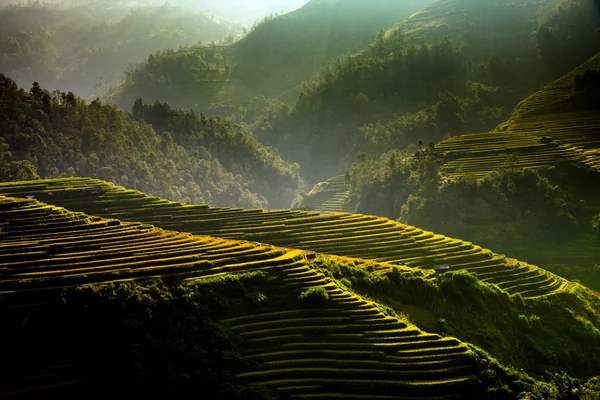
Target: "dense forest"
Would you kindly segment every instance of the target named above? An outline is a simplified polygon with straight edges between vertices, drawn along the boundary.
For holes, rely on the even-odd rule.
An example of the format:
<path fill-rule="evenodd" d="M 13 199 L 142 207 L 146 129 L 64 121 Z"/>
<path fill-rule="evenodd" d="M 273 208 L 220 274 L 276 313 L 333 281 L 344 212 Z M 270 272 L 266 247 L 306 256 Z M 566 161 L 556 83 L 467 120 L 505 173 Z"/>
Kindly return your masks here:
<path fill-rule="evenodd" d="M 241 26 L 167 5 L 152 7 L 127 7 L 116 3 L 108 5 L 104 2 L 91 1 L 68 5 L 34 2 L 8 6 L 0 9 L 0 71 L 14 79 L 19 85 L 27 87 L 35 81 L 51 90 L 58 89 L 85 97 L 104 93 L 109 86 L 122 82 L 127 65 L 147 59 L 148 55 L 158 50 L 214 41 L 232 41 L 241 31 Z"/>
<path fill-rule="evenodd" d="M 206 203 L 248 207 L 286 207 L 292 200 L 299 183 L 298 167 L 283 161 L 273 149 L 266 148 L 241 127 L 219 118 L 198 116 L 192 112 L 175 111 L 165 104 L 145 105 L 139 100 L 131 115 L 111 105 L 103 105 L 98 99 L 88 103 L 71 93 L 44 90 L 35 82 L 29 92 L 22 90 L 8 77 L 0 74 L 0 145 L 2 149 L 0 157 L 0 179 L 5 181 L 64 176 L 93 176 L 183 202 Z"/>

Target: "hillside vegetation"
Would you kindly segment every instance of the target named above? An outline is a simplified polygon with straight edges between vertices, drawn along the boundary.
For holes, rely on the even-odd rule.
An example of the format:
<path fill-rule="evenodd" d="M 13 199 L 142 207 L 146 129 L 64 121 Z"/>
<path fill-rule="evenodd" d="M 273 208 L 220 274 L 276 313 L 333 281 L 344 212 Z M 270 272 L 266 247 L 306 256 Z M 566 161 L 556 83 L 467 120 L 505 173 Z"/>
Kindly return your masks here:
<path fill-rule="evenodd" d="M 586 293 L 584 299 L 592 294 L 583 289 L 533 265 L 510 259 L 470 243 L 436 234 L 378 217 L 340 213 L 322 214 L 308 211 L 294 210 L 269 211 L 217 208 L 199 205 L 184 206 L 111 185 L 96 179 L 66 179 L 35 181 L 0 185 L 0 195 L 20 196 L 33 195 L 50 203 L 95 215 L 154 224 L 164 228 L 236 240 L 251 240 L 338 256 L 364 259 L 382 263 L 370 269 L 381 273 L 392 272 L 394 266 L 401 269 L 409 267 L 427 274 L 438 264 L 448 264 L 450 271 L 465 271 L 475 275 L 474 282 L 480 281 L 494 293 L 520 301 L 545 297 L 564 293 L 567 298 L 578 302 L 578 293 Z M 510 346 L 481 336 L 474 337 L 466 331 L 456 330 L 459 335 L 465 334 L 475 343 L 494 351 L 493 355 L 501 359 L 502 352 L 513 354 L 533 354 L 540 351 L 532 342 L 507 340 Z M 561 361 L 546 355 L 536 357 L 537 362 L 549 368 L 566 367 L 567 360 L 562 356 Z M 538 370 L 527 358 L 507 359 L 512 363 Z M 463 326 L 460 313 L 447 314 L 455 327 Z M 415 297 L 408 303 L 421 308 L 424 303 Z M 439 313 L 439 306 L 432 302 L 427 308 L 432 312 Z M 494 335 L 503 335 L 501 328 L 497 327 Z M 515 353 L 512 346 L 525 347 Z M 518 313 L 514 315 L 511 323 L 515 326 Z M 465 307 L 458 302 L 455 307 Z"/>
<path fill-rule="evenodd" d="M 97 100 L 88 103 L 69 92 L 47 92 L 35 83 L 29 92 L 20 89 L 11 79 L 0 74 L 0 180 L 5 181 L 65 176 L 88 175 L 105 179 L 183 202 L 204 202 L 229 206 L 254 207 L 286 207 L 291 203 L 298 186 L 297 166 L 283 161 L 276 151 L 263 146 L 245 129 L 220 118 L 200 116 L 171 109 L 167 104 L 157 103 L 152 106 L 137 102 L 133 116 L 110 105 L 103 105 Z"/>
<path fill-rule="evenodd" d="M 152 59 L 139 63 L 130 71 L 122 85 L 111 92 L 110 99 L 129 110 L 136 98 L 141 97 L 146 101 L 161 100 L 180 108 L 225 115 L 229 115 L 239 106 L 258 96 L 281 99 L 291 103 L 298 93 L 300 83 L 308 79 L 324 65 L 344 53 L 357 51 L 369 42 L 380 29 L 389 27 L 428 4 L 431 0 L 411 0 L 407 1 L 379 0 L 366 2 L 361 0 L 312 0 L 298 10 L 283 15 L 267 17 L 241 40 L 227 47 L 191 47 L 180 50 L 153 54 Z"/>
<path fill-rule="evenodd" d="M 236 35 L 240 27 L 222 20 L 218 21 L 201 14 L 168 6 L 139 8 L 101 1 L 89 1 L 76 4 L 57 5 L 49 3 L 31 2 L 0 8 L 0 72 L 10 76 L 21 86 L 28 87 L 35 81 L 52 90 L 59 88 L 67 92 L 71 91 L 84 97 L 102 93 L 111 85 L 116 85 L 125 78 L 125 72 L 129 64 L 146 60 L 149 54 L 158 50 L 221 40 Z"/>
<path fill-rule="evenodd" d="M 600 16 L 593 1 L 567 1 L 563 7 L 548 10 L 549 5 L 557 2 L 526 1 L 522 2 L 453 0 L 436 2 L 389 31 L 383 32 L 368 46 L 360 52 L 334 61 L 304 84 L 297 100 L 291 109 L 274 104 L 256 118 L 246 120 L 261 139 L 301 165 L 306 179 L 314 183 L 344 172 L 361 150 L 375 157 L 391 148 L 400 149 L 415 146 L 419 140 L 437 142 L 460 133 L 489 131 L 509 116 L 509 110 L 535 89 L 576 67 L 600 50 Z M 549 71 L 550 66 L 556 66 L 555 57 L 560 57 L 561 66 Z M 578 31 L 570 35 L 572 25 L 577 25 Z M 557 48 L 568 49 L 558 54 Z"/>
<path fill-rule="evenodd" d="M 593 169 L 600 169 L 600 141 L 596 134 L 600 121 L 598 114 L 600 110 L 600 52 L 592 58 L 564 76 L 539 90 L 519 103 L 508 120 L 502 123 L 492 133 L 463 135 L 451 138 L 436 145 L 434 150 L 443 157 L 442 173 L 451 178 L 467 174 L 480 178 L 510 162 L 517 168 L 536 168 L 552 166 L 562 161 L 570 161 L 583 164 Z M 513 160 L 508 159 L 514 153 Z"/>
<path fill-rule="evenodd" d="M 329 196 L 344 196 L 348 199 L 343 207 L 384 216 L 453 236 L 465 238 L 489 247 L 495 247 L 512 256 L 533 261 L 573 279 L 578 279 L 596 290 L 600 289 L 600 277 L 595 266 L 600 255 L 597 231 L 593 221 L 600 212 L 600 172 L 597 167 L 598 138 L 596 133 L 600 125 L 598 103 L 598 75 L 600 55 L 596 55 L 576 69 L 522 101 L 508 120 L 491 133 L 461 135 L 421 148 L 412 155 L 392 150 L 376 159 L 362 154 L 351 170 L 345 186 L 330 189 Z M 315 204 L 317 209 L 324 209 L 327 203 L 319 203 L 316 193 L 310 193 L 299 205 Z"/>
<path fill-rule="evenodd" d="M 562 374 L 551 374 L 549 383 L 535 381 L 523 373 L 501 367 L 485 353 L 454 338 L 426 333 L 391 312 L 383 313 L 378 305 L 343 289 L 319 270 L 322 260 L 302 251 L 278 248 L 262 244 L 180 234 L 137 223 L 127 223 L 74 213 L 33 200 L 0 197 L 3 271 L 0 287 L 2 311 L 7 313 L 3 345 L 24 349 L 18 355 L 7 350 L 11 379 L 0 394 L 20 398 L 34 394 L 46 396 L 56 394 L 73 398 L 92 389 L 91 398 L 100 398 L 116 388 L 137 395 L 209 390 L 222 393 L 223 398 L 267 399 L 272 398 L 365 398 L 397 399 L 469 397 L 507 399 L 520 395 L 537 395 L 547 399 L 592 398 L 594 381 L 585 386 Z M 42 338 L 38 331 L 54 325 Z M 272 393 L 247 384 L 274 389 Z M 404 276 L 396 269 L 393 276 Z M 100 312 L 109 314 L 99 319 Z"/>

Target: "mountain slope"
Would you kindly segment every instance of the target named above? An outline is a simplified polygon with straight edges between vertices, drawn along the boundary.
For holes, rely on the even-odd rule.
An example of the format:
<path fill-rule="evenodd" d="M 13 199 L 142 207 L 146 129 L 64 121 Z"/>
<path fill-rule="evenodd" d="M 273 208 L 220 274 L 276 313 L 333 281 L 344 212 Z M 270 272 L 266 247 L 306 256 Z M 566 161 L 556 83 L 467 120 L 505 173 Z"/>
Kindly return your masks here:
<path fill-rule="evenodd" d="M 307 294 L 306 304 L 318 304 L 328 309 L 337 304 L 344 310 L 354 309 L 362 323 L 389 324 L 371 328 L 378 330 L 391 329 L 389 338 L 383 331 L 373 336 L 340 313 L 348 327 L 323 324 L 327 335 L 309 333 L 311 324 L 290 328 L 288 319 L 300 318 L 297 323 L 305 323 L 301 312 L 270 314 L 291 309 L 266 310 L 260 315 L 228 321 L 247 340 L 250 358 L 265 362 L 264 371 L 241 376 L 280 387 L 303 385 L 285 381 L 303 363 L 296 358 L 325 358 L 336 366 L 338 350 L 372 350 L 395 356 L 388 361 L 412 363 L 410 357 L 447 352 L 446 345 L 437 351 L 433 347 L 444 344 L 463 352 L 459 343 L 433 335 L 426 337 L 375 312 L 376 304 L 354 298 L 349 287 L 375 299 L 379 299 L 401 313 L 409 312 L 420 326 L 428 326 L 427 330 L 467 338 L 506 362 L 540 373 L 546 368 L 564 369 L 580 376 L 600 368 L 596 356 L 589 355 L 585 364 L 573 361 L 567 352 L 579 352 L 597 338 L 595 331 L 578 328 L 581 324 L 600 324 L 593 310 L 600 300 L 591 291 L 553 276 L 528 264 L 476 252 L 460 257 L 483 260 L 461 265 L 455 256 L 469 245 L 459 241 L 452 242 L 407 226 L 403 245 L 398 239 L 393 245 L 393 227 L 385 241 L 385 228 L 360 229 L 357 223 L 351 224 L 359 237 L 336 240 L 318 232 L 344 232 L 343 220 L 361 219 L 357 215 L 321 216 L 322 230 L 317 230 L 316 214 L 306 212 L 217 209 L 200 206 L 183 207 L 174 203 L 154 201 L 137 192 L 122 191 L 93 180 L 63 180 L 11 185 L 13 192 L 25 191 L 73 206 L 95 204 L 98 211 L 131 219 L 164 221 L 163 225 L 209 231 L 232 238 L 254 230 L 274 232 L 269 242 L 284 242 L 273 238 L 280 236 L 287 239 L 286 249 L 249 242 L 178 234 L 138 223 L 126 223 L 70 213 L 29 200 L 4 200 L 1 248 L 5 267 L 1 284 L 5 305 L 38 303 L 44 289 L 98 282 L 128 282 L 159 277 L 178 280 L 258 270 L 274 276 L 275 293 L 254 284 L 258 301 L 262 296 L 290 306 L 293 297 L 313 287 L 322 287 L 330 300 L 322 303 L 319 294 Z M 292 251 L 289 237 L 307 235 L 301 224 L 340 250 L 327 249 L 317 240 L 301 242 L 298 247 L 312 248 L 335 254 L 347 254 L 354 244 L 355 254 L 382 259 L 382 255 L 405 252 L 407 264 L 419 268 L 428 259 L 452 265 L 450 273 L 435 274 L 429 269 L 415 269 L 394 261 L 382 263 L 338 256 L 315 256 L 314 252 Z M 542 318 L 544 330 L 522 330 L 520 314 L 536 325 L 535 318 Z M 333 390 L 317 380 L 297 391 Z M 316 366 L 305 374 L 307 379 L 318 379 L 324 370 Z M 361 363 L 340 374 L 360 373 L 352 368 L 366 368 L 370 363 Z M 322 354 L 306 353 L 307 347 L 322 346 Z M 440 319 L 437 326 L 422 319 L 426 314 Z M 361 391 L 360 386 L 347 386 L 344 391 Z M 283 222 L 289 229 L 270 230 Z M 535 345 L 539 340 L 547 344 L 548 350 Z M 455 271 L 460 268 L 472 271 L 475 275 Z M 562 355 L 558 359 L 551 359 L 552 351 Z M 453 374 L 452 367 L 442 374 Z M 505 317 L 498 319 L 499 308 Z M 98 187 L 107 192 L 99 195 Z"/>
<path fill-rule="evenodd" d="M 359 212 L 383 215 L 451 236 L 465 238 L 521 259 L 526 259 L 567 277 L 580 280 L 597 291 L 600 287 L 598 271 L 599 238 L 593 222 L 600 211 L 600 171 L 598 167 L 598 131 L 600 127 L 598 87 L 599 54 L 594 56 L 576 69 L 524 99 L 515 109 L 511 117 L 493 132 L 459 135 L 416 151 L 412 157 L 393 150 L 376 159 L 366 158 L 356 163 L 351 170 L 351 197 L 359 206 Z"/>
<path fill-rule="evenodd" d="M 439 264 L 448 264 L 451 270 L 465 270 L 479 274 L 502 272 L 498 276 L 493 274 L 492 282 L 512 294 L 518 293 L 524 297 L 534 297 L 564 290 L 568 284 L 564 280 L 532 265 L 522 265 L 471 243 L 446 237 L 382 218 L 357 214 L 340 213 L 322 214 L 314 212 L 291 210 L 270 211 L 218 208 L 206 206 L 182 206 L 96 180 L 76 179 L 48 181 L 0 184 L 0 195 L 22 196 L 33 195 L 39 198 L 73 210 L 85 212 L 89 214 L 151 223 L 169 229 L 233 239 L 255 240 L 281 246 L 298 248 L 332 255 L 361 258 L 398 265 L 406 265 L 416 268 L 430 269 Z M 375 240 L 376 245 L 364 245 Z"/>
<path fill-rule="evenodd" d="M 238 125 L 219 118 L 198 116 L 190 112 L 182 112 L 162 103 L 147 105 L 137 102 L 133 115 L 95 101 L 89 104 L 71 93 L 49 93 L 35 84 L 28 93 L 21 89 L 11 79 L 0 74 L 0 180 L 31 179 L 39 174 L 43 177 L 90 175 L 107 179 L 171 198 L 178 201 L 207 202 L 232 206 L 263 207 L 268 205 L 284 207 L 290 204 L 298 187 L 297 167 L 281 159 L 277 152 L 260 144 L 253 135 Z"/>
<path fill-rule="evenodd" d="M 240 28 L 225 21 L 218 21 L 207 16 L 167 6 L 137 8 L 127 5 L 92 1 L 83 4 L 59 5 L 32 3 L 25 5 L 15 5 L 0 9 L 0 72 L 12 76 L 21 86 L 29 87 L 34 81 L 52 90 L 59 88 L 65 91 L 71 91 L 83 97 L 102 94 L 108 86 L 117 84 L 123 80 L 127 66 L 147 59 L 149 54 L 157 50 L 223 39 L 230 35 L 235 35 Z"/>
<path fill-rule="evenodd" d="M 593 168 L 600 168 L 600 138 L 597 132 L 600 124 L 600 52 L 588 61 L 561 78 L 543 88 L 518 104 L 509 121 L 500 125 L 497 130 L 518 132 L 539 137 L 550 136 L 562 143 L 576 147 L 583 156 L 586 164 Z"/>
<path fill-rule="evenodd" d="M 12 380 L 2 384 L 0 395 L 22 398 L 32 395 L 67 394 L 70 399 L 106 380 L 89 398 L 99 398 L 119 384 L 130 392 L 140 394 L 155 387 L 155 395 L 166 389 L 150 381 L 145 389 L 132 378 L 148 380 L 128 364 L 137 361 L 136 354 L 120 354 L 117 343 L 134 339 L 128 329 L 119 330 L 117 337 L 110 329 L 124 323 L 110 316 L 99 322 L 89 313 L 118 306 L 122 309 L 117 315 L 128 315 L 142 304 L 154 318 L 137 315 L 135 324 L 146 327 L 145 338 L 138 338 L 135 346 L 143 352 L 156 333 L 151 321 L 165 318 L 165 301 L 174 303 L 171 312 L 189 312 L 185 320 L 199 324 L 204 331 L 196 331 L 186 339 L 199 346 L 207 346 L 206 339 L 212 339 L 209 357 L 222 358 L 221 352 L 239 351 L 246 364 L 238 360 L 219 366 L 242 368 L 235 373 L 235 381 L 270 387 L 288 398 L 349 398 L 416 399 L 465 398 L 474 393 L 484 393 L 488 388 L 475 375 L 486 376 L 470 348 L 456 339 L 423 332 L 406 322 L 382 313 L 375 304 L 343 290 L 308 263 L 313 257 L 301 251 L 165 231 L 149 226 L 76 214 L 31 200 L 0 197 L 0 213 L 4 222 L 0 246 L 3 269 L 0 285 L 3 301 L 1 305 L 9 323 L 3 327 L 7 340 L 0 345 L 22 346 L 32 339 L 31 347 L 17 356 L 4 349 L 10 360 Z M 86 333 L 87 339 L 105 338 L 100 344 L 73 339 L 69 331 L 77 328 Z M 165 339 L 177 341 L 183 327 L 180 322 L 177 329 L 161 326 Z M 232 377 L 218 376 L 199 385 L 215 386 L 221 381 L 231 384 Z M 53 320 L 62 321 L 47 335 L 40 335 L 40 329 Z M 114 359 L 120 361 L 121 376 L 115 376 L 113 368 L 101 369 Z M 179 282 L 179 287 L 154 281 L 143 284 L 141 279 L 160 278 Z M 191 372 L 177 360 L 170 359 L 170 368 Z M 198 301 L 202 301 L 204 318 L 196 321 Z M 156 350 L 168 357 L 178 353 L 176 348 Z M 234 302 L 243 309 L 227 308 L 222 302 Z M 158 377 L 158 381 L 171 387 L 177 384 Z M 230 310 L 220 314 L 219 321 L 209 321 L 221 310 Z M 187 307 L 176 295 L 187 297 Z M 62 368 L 57 368 L 56 357 L 61 357 Z M 142 367 L 151 367 L 151 362 L 141 361 Z M 85 328 L 85 321 L 96 329 Z M 261 300 L 251 303 L 253 295 Z M 205 365 L 213 360 L 204 358 Z"/>
<path fill-rule="evenodd" d="M 392 148 L 405 149 L 420 142 L 437 142 L 460 133 L 484 132 L 492 129 L 508 117 L 510 109 L 534 90 L 574 68 L 600 50 L 600 41 L 597 32 L 600 22 L 592 1 L 572 1 L 546 16 L 549 2 L 531 1 L 522 2 L 453 0 L 437 2 L 380 36 L 362 51 L 335 61 L 303 85 L 293 109 L 274 113 L 270 107 L 257 121 L 247 121 L 262 141 L 280 150 L 285 156 L 301 164 L 303 176 L 309 181 L 320 181 L 346 171 L 360 151 L 376 156 Z M 568 27 L 579 26 L 570 36 Z M 559 68 L 547 71 L 564 59 Z M 569 57 L 558 54 L 558 47 Z"/>
<path fill-rule="evenodd" d="M 413 0 L 401 2 L 387 0 L 365 1 L 313 0 L 294 12 L 279 16 L 267 18 L 250 32 L 246 37 L 230 46 L 224 47 L 201 48 L 195 47 L 154 57 L 153 61 L 137 65 L 135 70 L 130 71 L 124 84 L 111 94 L 111 99 L 124 108 L 130 108 L 136 98 L 142 96 L 145 101 L 164 101 L 181 108 L 206 112 L 215 104 L 211 112 L 230 114 L 238 106 L 258 96 L 279 97 L 287 101 L 293 101 L 298 91 L 297 86 L 324 65 L 343 53 L 356 51 L 369 42 L 374 34 L 418 10 L 430 0 Z"/>

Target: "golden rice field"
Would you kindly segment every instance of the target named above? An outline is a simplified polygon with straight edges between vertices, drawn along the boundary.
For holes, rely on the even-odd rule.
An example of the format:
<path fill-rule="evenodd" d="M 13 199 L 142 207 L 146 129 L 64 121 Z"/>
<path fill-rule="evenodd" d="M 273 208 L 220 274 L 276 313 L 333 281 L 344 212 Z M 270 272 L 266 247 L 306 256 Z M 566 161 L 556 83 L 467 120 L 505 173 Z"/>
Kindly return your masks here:
<path fill-rule="evenodd" d="M 517 153 L 517 159 L 513 166 L 519 168 L 536 168 L 552 166 L 561 161 L 579 162 L 593 168 L 600 168 L 600 106 L 588 93 L 575 90 L 575 75 L 581 75 L 588 70 L 600 70 L 600 53 L 570 73 L 543 88 L 522 101 L 515 109 L 511 118 L 491 133 L 463 135 L 449 139 L 436 145 L 436 149 L 445 161 L 441 172 L 450 177 L 456 177 L 468 173 L 480 178 L 493 171 L 507 165 L 510 153 Z M 541 143 L 541 138 L 549 136 L 555 139 L 550 143 Z"/>
<path fill-rule="evenodd" d="M 220 321 L 247 342 L 243 355 L 258 363 L 254 371 L 238 374 L 239 379 L 274 388 L 294 399 L 310 398 L 355 399 L 448 399 L 458 393 L 463 393 L 478 382 L 474 375 L 474 364 L 467 346 L 454 338 L 425 333 L 406 322 L 383 314 L 375 304 L 341 289 L 327 277 L 309 266 L 314 253 L 237 240 L 231 240 L 167 231 L 147 224 L 92 217 L 33 200 L 0 197 L 0 293 L 5 298 L 0 307 L 35 307 L 31 302 L 48 292 L 71 286 L 164 277 L 194 280 L 226 274 L 259 270 L 275 274 L 287 292 L 295 296 L 308 288 L 323 287 L 330 297 L 320 309 L 304 308 L 301 302 L 272 312 L 252 314 Z M 0 383 L 0 397 L 51 395 L 53 390 L 63 391 L 85 380 L 75 366 L 66 361 L 14 366 Z"/>
<path fill-rule="evenodd" d="M 492 132 L 490 133 L 461 135 L 447 140 L 436 145 L 436 153 L 442 156 L 444 161 L 441 170 L 444 175 L 450 178 L 455 178 L 468 174 L 481 179 L 490 173 L 503 167 L 520 168 L 542 168 L 554 165 L 562 161 L 569 161 L 587 163 L 587 158 L 579 149 L 571 145 L 552 143 L 543 144 L 538 137 L 522 133 L 508 132 Z M 516 153 L 516 158 L 510 159 L 511 155 Z"/>
<path fill-rule="evenodd" d="M 432 270 L 438 264 L 448 264 L 451 270 L 466 270 L 475 274 L 484 282 L 496 285 L 510 294 L 519 294 L 524 297 L 532 297 L 550 294 L 565 289 L 567 281 L 549 272 L 529 264 L 509 259 L 469 242 L 436 234 L 384 218 L 366 215 L 343 213 L 323 213 L 295 210 L 277 210 L 273 211 L 210 207 L 206 205 L 183 205 L 92 179 L 69 178 L 0 184 L 0 195 L 22 197 L 35 194 L 40 200 L 68 209 L 104 217 L 155 225 L 165 229 L 233 240 L 248 240 L 282 247 L 299 249 L 331 255 L 363 259 L 393 265 Z M 182 256 L 179 248 L 174 247 L 174 256 Z M 89 192 L 96 187 L 103 188 L 101 193 Z M 138 223 L 138 229 L 146 229 Z M 188 262 L 189 255 L 181 263 Z M 126 274 L 134 272 L 120 271 Z"/>
<path fill-rule="evenodd" d="M 309 210 L 325 212 L 353 212 L 355 207 L 350 198 L 350 188 L 346 183 L 344 175 L 338 175 L 316 185 L 302 202 L 302 206 Z"/>

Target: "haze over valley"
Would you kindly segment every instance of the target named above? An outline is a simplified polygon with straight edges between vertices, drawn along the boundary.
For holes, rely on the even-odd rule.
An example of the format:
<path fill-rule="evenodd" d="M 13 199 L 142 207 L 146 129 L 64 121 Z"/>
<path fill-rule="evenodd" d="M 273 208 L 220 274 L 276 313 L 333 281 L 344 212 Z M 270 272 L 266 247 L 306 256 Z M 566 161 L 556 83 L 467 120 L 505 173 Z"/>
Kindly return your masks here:
<path fill-rule="evenodd" d="M 375 0 L 131 1 L 70 0 L 42 2 L 0 1 L 0 349 L 0 399 L 143 397 L 266 400 L 284 399 L 405 400 L 496 399 L 600 400 L 600 5 L 594 0 Z"/>

